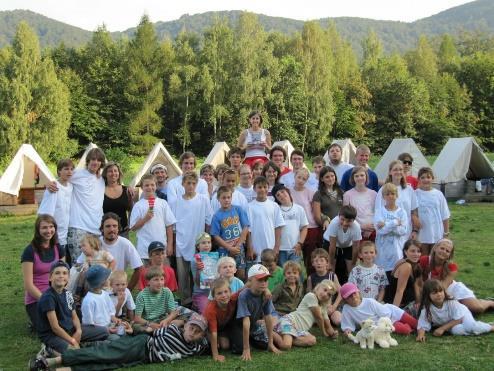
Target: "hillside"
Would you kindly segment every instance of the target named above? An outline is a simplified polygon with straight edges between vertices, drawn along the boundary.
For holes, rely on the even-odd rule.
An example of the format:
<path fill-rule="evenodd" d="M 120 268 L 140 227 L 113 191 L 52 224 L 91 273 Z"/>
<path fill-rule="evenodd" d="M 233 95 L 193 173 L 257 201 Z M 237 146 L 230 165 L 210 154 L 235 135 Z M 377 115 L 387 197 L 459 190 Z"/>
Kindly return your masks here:
<path fill-rule="evenodd" d="M 463 30 L 472 31 L 478 30 L 494 34 L 494 0 L 479 0 L 452 8 L 426 18 L 410 23 L 391 21 L 384 21 L 351 17 L 323 18 L 318 21 L 325 26 L 330 22 L 334 22 L 342 36 L 351 42 L 355 50 L 359 51 L 361 41 L 368 33 L 370 29 L 374 30 L 382 41 L 385 51 L 389 52 L 396 51 L 401 52 L 414 47 L 419 35 L 437 36 L 446 33 L 455 34 Z M 15 32 L 16 26 L 21 19 L 28 22 L 38 35 L 42 46 L 52 46 L 61 42 L 73 46 L 84 44 L 91 36 L 91 32 L 66 24 L 26 10 L 0 11 L 0 47 L 9 44 Z M 174 38 L 183 29 L 200 34 L 213 23 L 216 18 L 225 18 L 234 26 L 242 11 L 232 11 L 210 12 L 192 15 L 187 14 L 173 21 L 155 23 L 156 30 L 159 38 Z M 275 31 L 287 34 L 291 34 L 301 30 L 303 26 L 303 21 L 278 17 L 272 17 L 260 14 L 258 19 L 266 31 Z M 122 32 L 114 32 L 113 37 L 132 36 L 136 28 L 131 28 Z"/>

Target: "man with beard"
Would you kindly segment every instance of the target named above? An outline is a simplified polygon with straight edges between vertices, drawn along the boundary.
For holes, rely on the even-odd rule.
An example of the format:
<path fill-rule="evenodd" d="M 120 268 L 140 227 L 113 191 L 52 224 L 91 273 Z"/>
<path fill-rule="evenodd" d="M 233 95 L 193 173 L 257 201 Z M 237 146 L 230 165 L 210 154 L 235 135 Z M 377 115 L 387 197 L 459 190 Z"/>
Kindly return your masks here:
<path fill-rule="evenodd" d="M 345 172 L 353 167 L 353 165 L 342 161 L 342 147 L 338 143 L 334 143 L 329 146 L 328 152 L 329 162 L 327 165 L 334 169 L 336 173 L 338 183 L 341 184 L 342 178 Z"/>
<path fill-rule="evenodd" d="M 150 168 L 150 173 L 155 176 L 156 182 L 156 196 L 162 199 L 167 200 L 167 184 L 168 174 L 167 167 L 161 163 L 157 163 Z"/>
<path fill-rule="evenodd" d="M 132 290 L 138 282 L 140 269 L 143 265 L 138 253 L 133 244 L 127 239 L 118 235 L 120 224 L 119 217 L 115 213 L 109 212 L 102 217 L 101 228 L 102 236 L 101 238 L 102 250 L 108 251 L 114 258 L 116 263 L 116 270 L 125 270 L 129 268 L 133 269 L 134 271 L 128 285 L 128 289 Z"/>

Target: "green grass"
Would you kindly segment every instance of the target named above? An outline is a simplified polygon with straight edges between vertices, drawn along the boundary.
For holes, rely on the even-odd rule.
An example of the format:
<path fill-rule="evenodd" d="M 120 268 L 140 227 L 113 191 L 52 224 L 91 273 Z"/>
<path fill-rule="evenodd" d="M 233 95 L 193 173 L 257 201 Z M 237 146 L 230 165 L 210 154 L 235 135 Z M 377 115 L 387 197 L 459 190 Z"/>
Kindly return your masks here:
<path fill-rule="evenodd" d="M 228 360 L 224 363 L 215 363 L 208 357 L 201 357 L 180 361 L 166 367 L 173 369 L 193 370 L 197 369 L 238 370 L 248 369 L 261 370 L 274 369 L 295 370 L 317 370 L 335 368 L 357 370 L 399 369 L 434 369 L 479 370 L 492 369 L 494 362 L 494 334 L 473 337 L 458 337 L 428 338 L 425 344 L 417 344 L 412 337 L 396 336 L 400 346 L 393 349 L 376 349 L 372 351 L 362 351 L 355 345 L 349 343 L 341 338 L 336 341 L 328 341 L 319 337 L 317 346 L 309 349 L 294 349 L 277 357 L 269 353 L 254 351 L 252 362 L 247 363 L 240 361 L 239 357 L 224 353 Z M 27 319 L 23 304 L 23 291 L 20 267 L 20 253 L 32 237 L 35 216 L 27 217 L 0 217 L 0 241 L 2 241 L 2 252 L 0 256 L 0 307 L 2 311 L 0 322 L 0 370 L 24 370 L 27 360 L 39 351 L 39 341 L 28 335 L 26 323 Z M 478 297 L 494 296 L 494 292 L 492 243 L 494 239 L 494 204 L 472 204 L 464 206 L 450 205 L 452 213 L 451 232 L 456 245 L 455 260 L 459 264 L 460 270 L 459 279 L 475 291 Z M 136 370 L 161 370 L 163 365 L 147 365 L 136 368 Z M 494 312 L 479 317 L 485 321 L 494 321 Z"/>

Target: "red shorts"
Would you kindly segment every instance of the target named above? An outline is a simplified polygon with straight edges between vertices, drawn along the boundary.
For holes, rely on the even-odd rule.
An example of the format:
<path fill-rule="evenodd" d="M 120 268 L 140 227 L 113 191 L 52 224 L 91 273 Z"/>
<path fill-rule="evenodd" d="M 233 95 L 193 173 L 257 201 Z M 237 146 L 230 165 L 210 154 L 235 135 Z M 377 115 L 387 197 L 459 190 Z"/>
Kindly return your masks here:
<path fill-rule="evenodd" d="M 244 159 L 243 163 L 249 165 L 252 169 L 253 164 L 258 161 L 261 160 L 263 163 L 264 164 L 268 162 L 268 158 L 264 156 L 254 156 L 256 157 L 252 157 L 246 158 Z"/>

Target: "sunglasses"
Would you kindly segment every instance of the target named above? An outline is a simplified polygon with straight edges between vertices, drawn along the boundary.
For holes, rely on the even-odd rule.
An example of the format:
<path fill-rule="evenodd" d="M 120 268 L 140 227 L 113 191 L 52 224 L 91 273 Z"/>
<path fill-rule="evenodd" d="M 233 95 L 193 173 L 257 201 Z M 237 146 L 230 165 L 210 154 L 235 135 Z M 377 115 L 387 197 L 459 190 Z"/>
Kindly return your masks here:
<path fill-rule="evenodd" d="M 402 162 L 404 163 L 402 164 L 411 165 L 412 165 L 412 161 L 406 160 Z"/>

